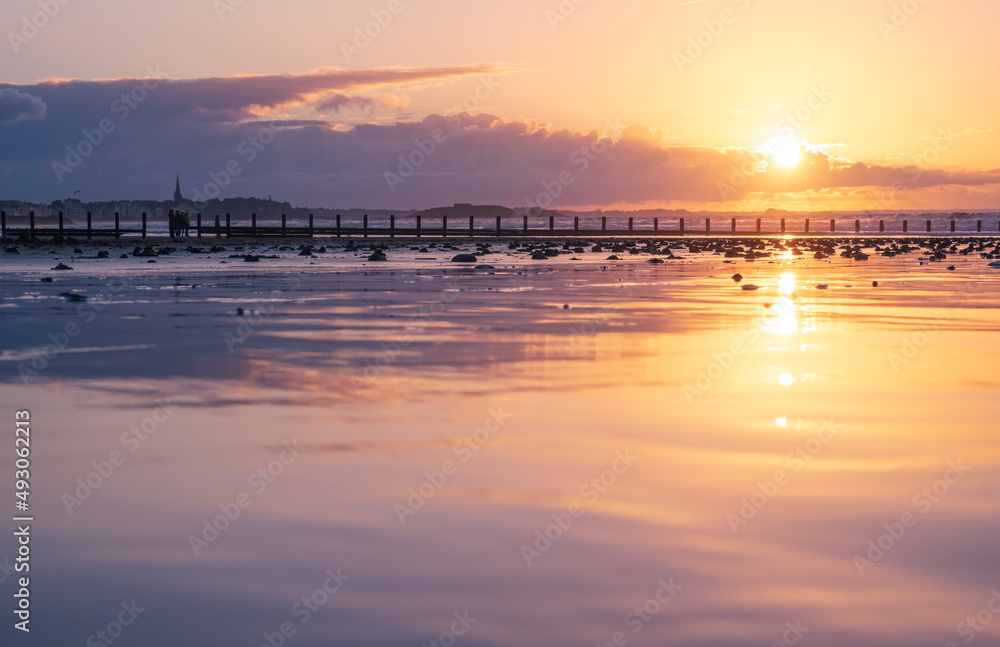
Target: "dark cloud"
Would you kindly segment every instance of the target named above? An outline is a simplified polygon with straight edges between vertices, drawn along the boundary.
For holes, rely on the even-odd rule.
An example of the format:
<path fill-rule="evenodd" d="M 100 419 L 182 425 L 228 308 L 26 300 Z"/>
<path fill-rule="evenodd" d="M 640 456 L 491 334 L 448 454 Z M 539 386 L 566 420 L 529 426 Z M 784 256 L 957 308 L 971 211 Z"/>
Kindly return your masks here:
<path fill-rule="evenodd" d="M 908 189 L 959 185 L 972 187 L 1000 183 L 1000 172 L 955 172 L 851 163 L 821 152 L 806 152 L 799 168 L 789 172 L 773 165 L 762 174 L 744 150 L 669 146 L 649 128 L 610 123 L 591 133 L 570 132 L 523 121 L 509 122 L 488 114 L 432 115 L 418 122 L 366 123 L 349 128 L 314 117 L 349 109 L 367 111 L 403 105 L 398 93 L 410 83 L 441 83 L 467 76 L 503 72 L 491 66 L 432 69 L 334 70 L 294 76 L 257 76 L 188 80 L 164 80 L 154 69 L 149 79 L 46 82 L 30 86 L 0 85 L 0 97 L 26 97 L 47 108 L 44 121 L 21 120 L 4 128 L 5 146 L 0 149 L 0 196 L 47 201 L 83 188 L 88 199 L 165 198 L 172 194 L 174 173 L 180 173 L 186 195 L 257 196 L 269 194 L 302 206 L 368 206 L 374 208 L 423 208 L 456 202 L 563 207 L 672 201 L 725 204 L 752 195 L 897 186 Z M 291 106 L 305 118 L 271 125 L 256 115 Z"/>
<path fill-rule="evenodd" d="M 46 113 L 46 103 L 41 99 L 14 88 L 0 88 L 0 125 L 10 125 L 27 120 L 43 120 Z"/>
<path fill-rule="evenodd" d="M 366 97 L 362 97 L 350 96 L 342 94 L 335 94 L 326 97 L 316 104 L 316 111 L 323 113 L 339 113 L 346 108 L 351 108 L 369 111 L 375 107 L 378 102 L 374 99 Z"/>

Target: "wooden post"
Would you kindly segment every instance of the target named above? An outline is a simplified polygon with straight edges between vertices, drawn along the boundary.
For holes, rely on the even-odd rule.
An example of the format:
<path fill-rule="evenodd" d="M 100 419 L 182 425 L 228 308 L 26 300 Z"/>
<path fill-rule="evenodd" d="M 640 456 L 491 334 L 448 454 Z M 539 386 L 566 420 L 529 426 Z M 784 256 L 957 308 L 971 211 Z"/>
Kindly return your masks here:
<path fill-rule="evenodd" d="M 230 213 L 226 213 L 226 236 L 227 238 L 231 237 L 231 217 Z"/>
<path fill-rule="evenodd" d="M 856 220 L 855 225 L 855 233 L 860 233 L 860 220 Z"/>
<path fill-rule="evenodd" d="M 92 212 L 87 211 L 87 239 L 90 240 L 92 239 Z"/>
<path fill-rule="evenodd" d="M 35 236 L 35 217 L 34 212 L 32 209 L 29 213 L 29 223 L 30 236 L 33 240 Z"/>
<path fill-rule="evenodd" d="M 549 219 L 549 229 L 550 231 L 554 231 L 554 216 L 550 216 Z"/>
<path fill-rule="evenodd" d="M 496 231 L 497 235 L 500 235 L 501 231 L 501 217 L 497 215 L 496 220 Z"/>
<path fill-rule="evenodd" d="M 830 224 L 830 232 L 833 233 L 836 231 L 836 221 L 835 219 L 831 219 Z"/>
<path fill-rule="evenodd" d="M 908 232 L 908 221 L 906 220 L 904 220 L 902 224 L 903 226 L 903 232 L 906 233 Z"/>
<path fill-rule="evenodd" d="M 366 238 L 368 237 L 368 214 L 365 214 L 363 220 L 363 237 Z"/>
<path fill-rule="evenodd" d="M 416 234 L 417 238 L 421 238 L 421 215 L 418 214 L 416 217 Z"/>
<path fill-rule="evenodd" d="M 705 220 L 706 228 L 706 235 L 711 235 L 711 223 L 710 218 L 706 218 Z"/>
<path fill-rule="evenodd" d="M 523 232 L 527 234 L 528 228 L 528 217 L 526 214 L 523 218 Z"/>
<path fill-rule="evenodd" d="M 759 234 L 761 233 L 762 223 L 762 219 L 757 217 L 756 222 L 756 233 Z"/>
<path fill-rule="evenodd" d="M 144 241 L 147 237 L 147 216 L 146 212 L 142 212 L 142 238 Z M 200 213 L 199 218 L 200 220 Z M 199 224 L 200 226 L 200 221 Z M 199 234 L 200 236 L 200 231 Z"/>
<path fill-rule="evenodd" d="M 339 238 L 341 237 L 341 215 L 337 213 L 336 218 L 336 237 Z"/>
<path fill-rule="evenodd" d="M 682 235 L 684 234 L 685 230 L 685 218 L 681 217 L 679 221 L 679 230 Z"/>
<path fill-rule="evenodd" d="M 442 237 L 445 238 L 447 237 L 447 222 L 448 218 L 447 215 L 443 215 L 442 218 Z"/>
<path fill-rule="evenodd" d="M 783 217 L 781 220 L 781 233 L 785 235 L 786 229 L 786 221 Z"/>
<path fill-rule="evenodd" d="M 313 239 L 314 235 L 314 214 L 309 214 L 308 237 Z"/>
<path fill-rule="evenodd" d="M 810 233 L 810 219 L 807 218 L 805 221 L 805 232 L 806 234 Z"/>
<path fill-rule="evenodd" d="M 575 215 L 574 220 L 574 232 L 579 232 L 579 217 Z"/>
<path fill-rule="evenodd" d="M 932 221 L 927 219 L 926 224 L 926 230 L 929 234 L 932 230 Z"/>
<path fill-rule="evenodd" d="M 287 232 L 287 216 L 283 213 L 281 217 L 281 235 L 282 237 L 286 236 Z"/>
<path fill-rule="evenodd" d="M 6 238 L 6 212 L 0 209 L 0 238 Z"/>
<path fill-rule="evenodd" d="M 979 220 L 977 222 L 977 233 L 981 233 L 982 231 L 982 222 L 983 221 Z"/>
<path fill-rule="evenodd" d="M 634 221 L 633 217 L 630 217 L 628 223 L 628 231 L 631 232 L 633 231 L 633 227 Z"/>
<path fill-rule="evenodd" d="M 214 226 L 216 239 L 221 237 L 221 227 L 220 218 L 219 214 L 216 214 L 215 219 Z"/>
<path fill-rule="evenodd" d="M 654 232 L 659 232 L 658 221 L 658 217 L 654 217 Z"/>
<path fill-rule="evenodd" d="M 736 218 L 732 218 L 731 225 L 731 233 L 735 234 L 737 229 L 737 220 Z"/>
<path fill-rule="evenodd" d="M 390 238 L 394 238 L 395 236 L 395 216 L 394 214 L 390 214 Z"/>
<path fill-rule="evenodd" d="M 120 230 L 120 217 L 119 212 L 115 212 L 115 238 L 119 240 L 121 235 Z"/>
<path fill-rule="evenodd" d="M 199 212 L 196 217 L 196 236 L 199 240 L 202 236 L 202 213 Z M 145 238 L 145 231 L 146 227 L 145 218 L 145 214 L 143 214 L 143 238 Z"/>
<path fill-rule="evenodd" d="M 956 229 L 956 222 L 955 220 L 951 220 L 951 232 L 954 233 L 955 233 Z"/>
<path fill-rule="evenodd" d="M 607 218 L 606 216 L 602 216 L 602 232 L 606 232 L 607 228 Z"/>
<path fill-rule="evenodd" d="M 252 213 L 251 224 L 251 237 L 256 237 L 256 224 L 257 220 L 256 213 Z"/>
<path fill-rule="evenodd" d="M 58 224 L 59 234 L 61 237 L 64 233 L 64 212 L 59 210 L 58 219 Z"/>
<path fill-rule="evenodd" d="M 885 230 L 885 224 L 884 220 L 880 220 L 879 223 L 879 232 L 884 234 Z"/>
<path fill-rule="evenodd" d="M 469 219 L 469 236 L 470 238 L 474 236 L 474 216 L 470 214 Z"/>

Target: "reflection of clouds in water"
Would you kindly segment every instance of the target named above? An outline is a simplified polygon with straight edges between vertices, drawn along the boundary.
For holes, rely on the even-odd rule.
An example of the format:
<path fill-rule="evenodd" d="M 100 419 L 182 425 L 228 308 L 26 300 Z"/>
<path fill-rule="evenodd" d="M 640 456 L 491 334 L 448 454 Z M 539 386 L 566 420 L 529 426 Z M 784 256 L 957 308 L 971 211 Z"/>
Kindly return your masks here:
<path fill-rule="evenodd" d="M 89 623 L 49 623 L 56 645 L 92 631 L 89 620 L 116 606 L 124 589 L 156 610 L 140 643 L 154 647 L 173 643 L 176 626 L 194 629 L 191 644 L 258 644 L 326 569 L 343 564 L 358 584 L 295 636 L 296 645 L 419 644 L 429 619 L 475 604 L 498 619 L 483 644 L 584 644 L 600 639 L 621 620 L 607 611 L 632 608 L 658 577 L 674 577 L 686 587 L 673 609 L 643 630 L 650 644 L 769 645 L 788 618 L 808 618 L 816 645 L 908 646 L 931 635 L 946 637 L 1000 579 L 996 560 L 998 457 L 982 448 L 993 446 L 992 348 L 978 332 L 966 339 L 978 355 L 952 369 L 981 387 L 958 389 L 954 373 L 920 371 L 927 397 L 916 398 L 871 354 L 898 342 L 897 331 L 920 325 L 923 301 L 886 287 L 877 296 L 885 301 L 873 315 L 870 293 L 838 291 L 789 299 L 807 280 L 788 281 L 781 268 L 757 265 L 757 284 L 777 286 L 789 312 L 763 308 L 765 294 L 748 298 L 726 280 L 705 279 L 704 267 L 671 266 L 668 273 L 616 268 L 633 290 L 609 316 L 600 306 L 616 299 L 614 284 L 587 284 L 585 271 L 521 277 L 475 276 L 469 286 L 497 287 L 524 280 L 546 289 L 513 292 L 467 291 L 398 357 L 373 390 L 357 395 L 349 377 L 407 329 L 410 315 L 438 297 L 440 282 L 410 273 L 309 277 L 238 352 L 230 355 L 220 335 L 235 328 L 240 290 L 268 295 L 271 285 L 230 287 L 231 302 L 186 300 L 127 304 L 93 327 L 93 344 L 157 344 L 147 351 L 60 357 L 51 367 L 59 388 L 32 392 L 43 410 L 49 397 L 74 404 L 59 409 L 74 424 L 51 424 L 50 489 L 66 486 L 118 443 L 119 426 L 107 429 L 114 413 L 126 423 L 147 402 L 169 395 L 182 409 L 111 481 L 81 515 L 51 515 L 49 567 L 62 578 L 42 606 L 73 611 Z M 402 531 L 390 506 L 425 474 L 453 457 L 450 438 L 478 423 L 497 390 L 507 393 L 517 420 Z M 294 471 L 245 510 L 210 558 L 193 563 L 183 536 L 245 484 L 246 475 L 292 435 L 308 450 Z M 977 456 L 976 469 L 862 580 L 850 560 L 873 532 L 905 510 L 944 457 Z M 517 546 L 579 495 L 579 484 L 621 447 L 640 456 L 637 465 L 568 531 L 543 567 L 525 574 Z M 803 422 L 831 414 L 855 423 L 792 477 L 740 537 L 732 537 L 723 516 L 778 469 L 792 472 L 785 456 L 811 436 Z M 747 349 L 729 378 L 694 407 L 682 405 L 679 383 L 732 341 L 733 331 L 768 325 L 773 336 Z M 609 322 L 564 360 L 557 353 L 575 328 L 606 314 Z M 985 290 L 974 323 L 980 331 L 995 323 L 996 290 Z M 827 272 L 861 272 L 851 264 Z M 781 377 L 795 387 L 775 388 Z"/>

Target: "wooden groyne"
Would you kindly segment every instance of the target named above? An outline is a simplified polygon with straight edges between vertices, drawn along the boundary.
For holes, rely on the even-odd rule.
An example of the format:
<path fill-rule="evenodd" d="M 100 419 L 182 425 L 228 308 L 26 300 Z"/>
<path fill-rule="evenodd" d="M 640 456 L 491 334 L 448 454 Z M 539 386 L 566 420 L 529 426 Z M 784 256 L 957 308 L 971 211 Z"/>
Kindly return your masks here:
<path fill-rule="evenodd" d="M 366 215 L 360 225 L 346 226 L 338 214 L 334 225 L 316 226 L 313 214 L 308 217 L 308 225 L 290 226 L 284 214 L 279 223 L 259 223 L 256 214 L 251 215 L 249 222 L 234 223 L 230 214 L 213 216 L 210 223 L 203 222 L 202 214 L 197 214 L 188 235 L 198 238 L 264 238 L 287 237 L 381 238 L 516 237 L 587 237 L 640 236 L 644 237 L 736 235 L 741 236 L 914 234 L 997 235 L 1000 231 L 1000 220 L 990 221 L 990 229 L 984 229 L 984 220 L 950 220 L 950 227 L 935 229 L 933 220 L 901 220 L 894 229 L 887 228 L 885 220 L 873 221 L 852 220 L 781 219 L 777 226 L 769 223 L 766 230 L 760 217 L 755 220 L 755 229 L 739 228 L 737 218 L 706 218 L 691 222 L 688 218 L 652 219 L 652 227 L 636 227 L 634 217 L 627 218 L 627 227 L 608 227 L 608 217 L 601 217 L 601 229 L 580 228 L 580 217 L 573 217 L 572 228 L 550 216 L 547 227 L 529 227 L 529 216 L 497 217 L 484 227 L 481 218 L 479 228 L 474 216 L 457 223 L 446 216 L 435 217 L 432 222 L 420 215 L 401 217 L 392 216 L 373 224 Z M 58 217 L 58 227 L 36 227 L 34 211 L 30 212 L 27 227 L 8 227 L 6 212 L 0 211 L 0 237 L 16 236 L 40 237 L 119 238 L 135 234 L 144 239 L 149 235 L 147 213 L 142 214 L 141 227 L 122 227 L 119 214 L 115 213 L 114 226 L 94 227 L 92 214 L 88 212 L 86 227 L 66 227 L 62 211 Z M 616 219 L 616 223 L 625 224 L 625 219 Z"/>

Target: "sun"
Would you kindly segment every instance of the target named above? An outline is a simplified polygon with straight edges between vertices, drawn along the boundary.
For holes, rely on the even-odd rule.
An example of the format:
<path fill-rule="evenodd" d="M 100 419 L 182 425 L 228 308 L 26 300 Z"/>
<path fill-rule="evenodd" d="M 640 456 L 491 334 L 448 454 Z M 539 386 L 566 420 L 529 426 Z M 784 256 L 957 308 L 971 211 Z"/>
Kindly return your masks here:
<path fill-rule="evenodd" d="M 801 160 L 801 146 L 796 142 L 789 141 L 781 143 L 772 156 L 776 163 L 783 167 L 791 169 L 796 168 L 799 164 Z"/>

